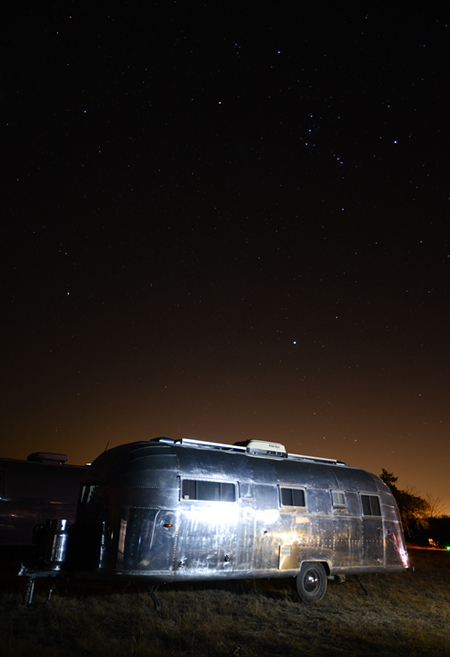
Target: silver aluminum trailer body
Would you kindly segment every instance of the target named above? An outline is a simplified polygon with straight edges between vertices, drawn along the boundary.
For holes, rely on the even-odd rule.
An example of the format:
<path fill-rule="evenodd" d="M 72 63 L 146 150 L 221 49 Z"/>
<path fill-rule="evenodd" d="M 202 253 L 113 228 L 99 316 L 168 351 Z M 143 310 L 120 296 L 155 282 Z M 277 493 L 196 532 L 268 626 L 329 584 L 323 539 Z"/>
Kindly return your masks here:
<path fill-rule="evenodd" d="M 310 564 L 319 564 L 326 576 L 354 574 L 400 572 L 409 566 L 397 505 L 390 491 L 376 475 L 335 461 L 286 454 L 282 445 L 252 441 L 247 445 L 219 445 L 185 440 L 154 439 L 155 441 L 130 443 L 108 450 L 95 460 L 86 474 L 74 526 L 69 539 L 67 566 L 76 571 L 91 571 L 108 578 L 116 576 L 147 579 L 154 582 L 230 578 L 296 577 Z M 314 569 L 306 572 L 304 585 L 315 588 L 314 579 L 324 574 Z"/>

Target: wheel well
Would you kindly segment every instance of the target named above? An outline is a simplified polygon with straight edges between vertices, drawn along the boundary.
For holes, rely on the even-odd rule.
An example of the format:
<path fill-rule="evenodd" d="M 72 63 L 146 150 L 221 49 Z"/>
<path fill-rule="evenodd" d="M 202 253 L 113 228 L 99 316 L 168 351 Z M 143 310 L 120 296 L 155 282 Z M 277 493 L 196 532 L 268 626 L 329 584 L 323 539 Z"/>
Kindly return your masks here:
<path fill-rule="evenodd" d="M 325 569 L 328 578 L 328 575 L 329 577 L 331 571 L 330 568 L 329 563 L 327 561 L 323 561 L 321 562 Z"/>
<path fill-rule="evenodd" d="M 327 577 L 330 576 L 331 569 L 330 568 L 329 562 L 325 561 L 315 560 L 304 560 L 306 561 L 302 561 L 299 565 L 299 570 L 300 570 L 303 564 L 306 563 L 321 563 L 323 566 L 325 570 Z"/>

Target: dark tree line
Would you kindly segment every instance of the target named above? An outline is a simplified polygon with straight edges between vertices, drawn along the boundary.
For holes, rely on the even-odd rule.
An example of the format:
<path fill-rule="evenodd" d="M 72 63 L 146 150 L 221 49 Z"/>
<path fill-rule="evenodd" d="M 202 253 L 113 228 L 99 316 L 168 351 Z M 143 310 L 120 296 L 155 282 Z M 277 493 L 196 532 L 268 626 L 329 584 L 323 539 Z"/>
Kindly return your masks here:
<path fill-rule="evenodd" d="M 437 515 L 435 506 L 431 502 L 412 492 L 400 489 L 396 485 L 398 478 L 394 476 L 392 472 L 388 472 L 383 468 L 380 477 L 390 489 L 397 502 L 405 534 L 410 537 L 424 530 L 429 528 L 429 522 L 431 517 Z"/>
<path fill-rule="evenodd" d="M 414 544 L 443 548 L 450 551 L 450 516 L 442 514 L 442 505 L 440 499 L 436 500 L 429 498 L 425 499 L 411 490 L 403 490 L 397 487 L 397 478 L 391 473 L 382 468 L 381 478 L 390 489 L 396 499 L 400 514 L 402 523 L 406 538 Z"/>

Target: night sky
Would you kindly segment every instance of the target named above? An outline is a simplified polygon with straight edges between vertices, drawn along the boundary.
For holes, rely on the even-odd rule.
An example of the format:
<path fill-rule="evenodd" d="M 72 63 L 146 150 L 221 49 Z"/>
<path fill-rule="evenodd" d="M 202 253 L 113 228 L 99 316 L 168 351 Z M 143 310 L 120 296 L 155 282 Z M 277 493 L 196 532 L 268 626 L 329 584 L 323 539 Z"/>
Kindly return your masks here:
<path fill-rule="evenodd" d="M 7 58 L 2 87 L 3 138 L 1 251 L 1 457 L 23 458 L 35 451 L 66 452 L 74 465 L 92 460 L 108 446 L 164 435 L 230 443 L 252 438 L 282 442 L 290 452 L 335 458 L 379 474 L 382 467 L 399 477 L 398 486 L 441 501 L 441 512 L 450 513 L 450 150 L 450 16 L 436 4 L 354 3 L 225 3 L 160 2 L 108 3 L 69 2 L 15 7 L 5 40 Z"/>

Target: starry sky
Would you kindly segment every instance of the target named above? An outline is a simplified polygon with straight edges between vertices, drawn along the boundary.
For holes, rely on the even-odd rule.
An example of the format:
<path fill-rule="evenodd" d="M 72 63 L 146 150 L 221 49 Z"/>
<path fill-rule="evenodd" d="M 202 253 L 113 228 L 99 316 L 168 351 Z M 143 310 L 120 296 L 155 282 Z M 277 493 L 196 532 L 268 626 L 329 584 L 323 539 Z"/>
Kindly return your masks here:
<path fill-rule="evenodd" d="M 2 88 L 3 164 L 3 220 L 0 226 L 1 397 L 1 457 L 24 458 L 33 451 L 66 452 L 74 465 L 92 460 L 108 446 L 165 435 L 229 443 L 250 438 L 282 442 L 290 452 L 335 458 L 379 474 L 382 467 L 398 476 L 398 486 L 440 502 L 440 512 L 450 513 L 450 346 L 450 168 L 449 143 L 450 15 L 434 3 L 396 7 L 381 3 L 257 3 L 164 1 L 119 3 L 102 6 L 82 1 L 14 9 L 6 40 L 7 63 Z"/>

